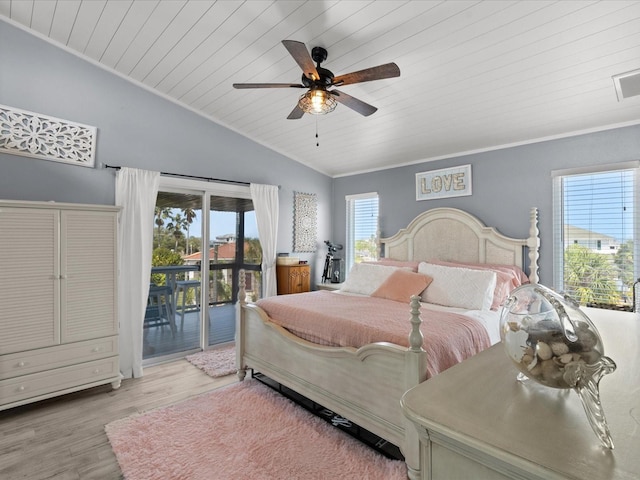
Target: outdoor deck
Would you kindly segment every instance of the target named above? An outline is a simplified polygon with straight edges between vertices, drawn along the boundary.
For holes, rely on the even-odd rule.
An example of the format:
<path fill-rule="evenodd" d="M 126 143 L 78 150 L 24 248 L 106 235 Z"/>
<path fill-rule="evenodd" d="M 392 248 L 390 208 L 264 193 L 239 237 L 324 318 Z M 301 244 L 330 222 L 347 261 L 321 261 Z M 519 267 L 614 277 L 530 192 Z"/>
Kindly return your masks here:
<path fill-rule="evenodd" d="M 143 344 L 143 359 L 147 360 L 180 353 L 189 353 L 200 349 L 200 311 L 185 312 L 184 326 L 181 330 L 181 320 L 179 311 L 176 315 L 176 332 L 174 337 L 168 325 L 152 326 L 144 329 Z M 233 342 L 235 338 L 235 324 L 236 306 L 231 304 L 209 307 L 210 328 L 208 345 L 215 345 Z"/>

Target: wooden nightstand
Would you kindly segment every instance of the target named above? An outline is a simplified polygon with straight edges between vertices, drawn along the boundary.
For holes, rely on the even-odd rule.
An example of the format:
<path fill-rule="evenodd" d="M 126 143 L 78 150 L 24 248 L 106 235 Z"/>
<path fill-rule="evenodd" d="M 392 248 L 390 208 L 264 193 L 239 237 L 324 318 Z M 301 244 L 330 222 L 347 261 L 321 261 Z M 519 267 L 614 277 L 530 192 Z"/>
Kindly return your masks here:
<path fill-rule="evenodd" d="M 296 265 L 277 265 L 277 294 L 281 295 L 308 292 L 310 291 L 310 265 L 306 264 L 300 264 Z"/>

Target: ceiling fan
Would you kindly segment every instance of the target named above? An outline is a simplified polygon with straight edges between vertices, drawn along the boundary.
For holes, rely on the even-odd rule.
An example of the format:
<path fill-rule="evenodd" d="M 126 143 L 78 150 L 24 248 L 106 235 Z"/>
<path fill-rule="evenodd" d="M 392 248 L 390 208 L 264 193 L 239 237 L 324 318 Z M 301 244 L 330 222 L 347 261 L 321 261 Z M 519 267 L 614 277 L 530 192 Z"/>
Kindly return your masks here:
<path fill-rule="evenodd" d="M 234 83 L 233 87 L 237 89 L 266 88 L 308 88 L 307 92 L 301 96 L 296 106 L 287 118 L 292 119 L 300 119 L 305 113 L 316 114 L 327 114 L 334 110 L 339 102 L 364 116 L 368 116 L 376 112 L 377 108 L 334 88 L 328 91 L 329 88 L 400 76 L 400 69 L 394 62 L 342 75 L 336 77 L 332 72 L 320 66 L 327 58 L 327 50 L 321 47 L 314 47 L 310 54 L 304 43 L 292 40 L 283 40 L 282 42 L 294 59 L 303 70 L 301 84 L 277 83 Z"/>

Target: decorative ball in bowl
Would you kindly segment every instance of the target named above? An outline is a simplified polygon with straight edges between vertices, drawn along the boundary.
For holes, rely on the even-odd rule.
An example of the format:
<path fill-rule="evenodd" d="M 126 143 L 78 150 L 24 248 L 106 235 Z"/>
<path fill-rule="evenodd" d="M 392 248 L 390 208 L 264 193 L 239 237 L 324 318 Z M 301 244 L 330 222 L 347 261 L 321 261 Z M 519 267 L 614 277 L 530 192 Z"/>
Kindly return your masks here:
<path fill-rule="evenodd" d="M 613 447 L 599 397 L 599 381 L 603 375 L 613 372 L 616 368 L 615 362 L 604 355 L 604 346 L 596 327 L 575 302 L 542 285 L 536 284 L 527 284 L 514 289 L 502 308 L 500 316 L 500 335 L 507 355 L 519 370 L 518 380 L 530 379 L 546 386 L 561 389 L 574 389 L 579 395 L 592 428 L 603 444 L 609 448 Z"/>

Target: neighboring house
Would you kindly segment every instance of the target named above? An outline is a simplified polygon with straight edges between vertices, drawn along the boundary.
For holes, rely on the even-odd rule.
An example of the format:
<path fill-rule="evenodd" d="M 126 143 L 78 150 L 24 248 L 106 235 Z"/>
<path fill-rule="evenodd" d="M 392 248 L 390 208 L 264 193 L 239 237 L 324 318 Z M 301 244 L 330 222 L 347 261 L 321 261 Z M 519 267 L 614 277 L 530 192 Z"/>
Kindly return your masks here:
<path fill-rule="evenodd" d="M 236 244 L 234 240 L 232 243 L 217 243 L 209 249 L 209 259 L 217 263 L 229 263 L 235 260 L 235 252 Z M 183 256 L 184 263 L 187 265 L 196 265 L 201 263 L 202 259 L 202 252 L 196 252 L 192 254 Z"/>
<path fill-rule="evenodd" d="M 217 236 L 215 240 L 211 242 L 213 247 L 216 244 L 226 243 L 230 243 L 235 242 L 236 238 L 235 234 L 229 233 L 231 234 L 228 234 Z"/>
<path fill-rule="evenodd" d="M 232 242 L 224 243 L 218 243 L 209 249 L 209 261 L 216 264 L 225 264 L 234 263 L 236 256 L 235 252 L 236 250 L 235 236 L 230 234 L 224 237 Z M 254 271 L 245 271 L 245 290 L 249 299 L 255 299 L 255 298 L 261 284 L 259 278 L 258 272 Z M 202 252 L 197 252 L 183 256 L 184 265 L 200 265 L 202 261 Z M 232 271 L 229 267 L 221 270 L 223 277 L 222 281 L 230 285 L 232 284 Z M 216 299 L 217 295 L 216 292 L 212 290 L 211 297 Z M 245 253 L 248 249 L 249 245 L 245 243 Z M 191 277 L 199 273 L 194 272 L 190 272 Z M 215 288 L 215 281 L 212 285 L 212 289 Z"/>
<path fill-rule="evenodd" d="M 612 254 L 616 254 L 620 246 L 620 242 L 613 237 L 593 231 L 588 230 L 570 225 L 565 225 L 564 230 L 565 248 L 572 244 L 584 246 L 597 253 Z"/>

